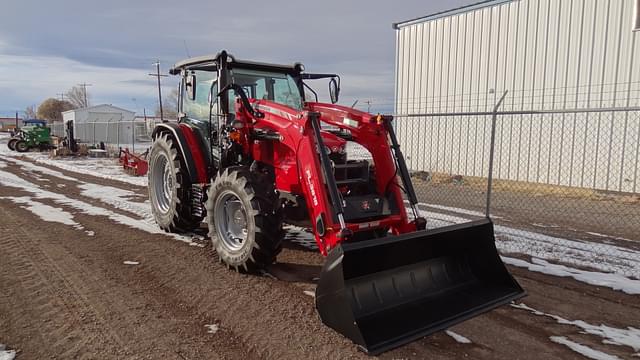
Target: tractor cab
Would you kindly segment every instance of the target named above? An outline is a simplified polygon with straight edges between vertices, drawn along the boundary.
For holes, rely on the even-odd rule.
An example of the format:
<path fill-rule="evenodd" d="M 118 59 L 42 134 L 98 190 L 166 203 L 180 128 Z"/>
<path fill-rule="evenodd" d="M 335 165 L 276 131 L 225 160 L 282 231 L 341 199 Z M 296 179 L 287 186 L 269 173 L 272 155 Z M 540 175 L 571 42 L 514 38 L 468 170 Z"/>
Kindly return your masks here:
<path fill-rule="evenodd" d="M 308 110 L 307 101 L 318 101 L 317 92 L 303 81 L 330 78 L 329 91 L 332 103 L 337 103 L 339 91 L 339 76 L 334 74 L 304 74 L 304 67 L 300 62 L 288 65 L 265 63 L 237 59 L 224 51 L 217 54 L 192 58 L 179 62 L 168 72 L 173 75 L 181 75 L 181 81 L 178 87 L 178 121 L 192 127 L 202 135 L 211 151 L 212 161 L 216 162 L 220 157 L 219 152 L 221 128 L 232 124 L 235 119 L 236 109 L 236 99 L 243 98 L 254 100 L 268 100 L 285 106 L 297 112 Z M 329 134 L 326 140 L 331 144 L 330 148 L 343 153 L 345 141 Z M 236 88 L 230 88 L 229 84 L 234 84 Z M 305 90 L 309 91 L 311 97 Z"/>

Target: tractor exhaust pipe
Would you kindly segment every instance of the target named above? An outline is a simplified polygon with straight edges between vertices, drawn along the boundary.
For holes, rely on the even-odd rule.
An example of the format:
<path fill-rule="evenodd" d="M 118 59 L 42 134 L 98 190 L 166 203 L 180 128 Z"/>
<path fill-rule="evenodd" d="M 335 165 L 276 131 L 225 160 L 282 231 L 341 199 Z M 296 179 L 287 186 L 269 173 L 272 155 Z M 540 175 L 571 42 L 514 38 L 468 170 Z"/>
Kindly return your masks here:
<path fill-rule="evenodd" d="M 524 296 L 525 292 L 509 273 L 500 258 L 494 244 L 493 224 L 488 218 L 474 222 L 353 243 L 343 242 L 329 253 L 316 290 L 316 307 L 323 322 L 359 345 L 365 352 L 375 355 L 441 330 Z"/>

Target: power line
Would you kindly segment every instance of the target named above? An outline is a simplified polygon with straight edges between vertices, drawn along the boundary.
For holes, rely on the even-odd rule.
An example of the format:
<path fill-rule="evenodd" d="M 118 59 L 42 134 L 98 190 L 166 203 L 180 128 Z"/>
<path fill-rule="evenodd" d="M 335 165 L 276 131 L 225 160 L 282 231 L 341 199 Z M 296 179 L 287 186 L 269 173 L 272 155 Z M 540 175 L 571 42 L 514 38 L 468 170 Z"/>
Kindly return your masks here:
<path fill-rule="evenodd" d="M 153 76 L 157 78 L 158 94 L 158 95 L 160 114 L 161 121 L 164 122 L 163 113 L 162 99 L 161 86 L 161 77 L 166 77 L 169 75 L 164 75 L 160 74 L 160 61 L 158 60 L 152 65 L 156 65 L 156 73 L 154 74 L 148 74 L 149 76 Z"/>
<path fill-rule="evenodd" d="M 87 91 L 86 87 L 88 86 L 92 86 L 92 84 L 82 83 L 81 84 L 77 84 L 83 89 L 84 103 L 84 107 L 87 108 L 88 106 L 87 93 Z"/>

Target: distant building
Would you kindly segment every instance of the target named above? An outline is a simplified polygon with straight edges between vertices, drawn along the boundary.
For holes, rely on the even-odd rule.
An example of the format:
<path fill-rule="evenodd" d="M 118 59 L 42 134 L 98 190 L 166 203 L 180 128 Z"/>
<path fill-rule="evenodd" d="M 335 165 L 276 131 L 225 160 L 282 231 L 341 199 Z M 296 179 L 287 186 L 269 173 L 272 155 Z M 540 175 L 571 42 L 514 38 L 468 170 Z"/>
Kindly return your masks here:
<path fill-rule="evenodd" d="M 135 112 L 107 104 L 103 104 L 85 108 L 70 110 L 62 113 L 64 124 L 73 120 L 74 136 L 79 142 L 92 143 L 97 143 L 102 142 L 116 144 L 126 144 L 134 141 L 134 134 L 139 132 L 134 130 L 135 116 Z M 144 128 L 144 121 L 141 126 Z"/>
<path fill-rule="evenodd" d="M 15 128 L 16 126 L 16 118 L 14 117 L 0 117 L 0 131 L 10 131 L 10 130 Z M 22 120 L 24 119 L 18 118 L 18 126 L 22 126 Z"/>

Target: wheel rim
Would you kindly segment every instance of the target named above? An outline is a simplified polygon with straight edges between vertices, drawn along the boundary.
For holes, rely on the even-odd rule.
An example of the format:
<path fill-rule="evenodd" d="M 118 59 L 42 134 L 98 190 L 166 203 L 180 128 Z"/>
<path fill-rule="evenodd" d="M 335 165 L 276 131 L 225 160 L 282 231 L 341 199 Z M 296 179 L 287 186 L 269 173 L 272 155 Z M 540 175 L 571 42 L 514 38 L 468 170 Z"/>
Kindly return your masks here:
<path fill-rule="evenodd" d="M 168 213 L 170 209 L 172 201 L 174 185 L 174 178 L 170 164 L 166 154 L 159 154 L 152 168 L 153 188 L 154 195 L 157 207 L 155 207 L 163 213 Z"/>
<path fill-rule="evenodd" d="M 232 191 L 225 191 L 217 199 L 215 205 L 214 212 L 217 235 L 224 245 L 224 246 L 233 251 L 241 249 L 245 242 L 248 233 L 247 222 L 247 212 L 241 200 Z"/>
<path fill-rule="evenodd" d="M 27 147 L 26 143 L 23 142 L 19 142 L 15 144 L 15 147 L 20 150 L 23 151 L 24 151 L 28 148 Z"/>

